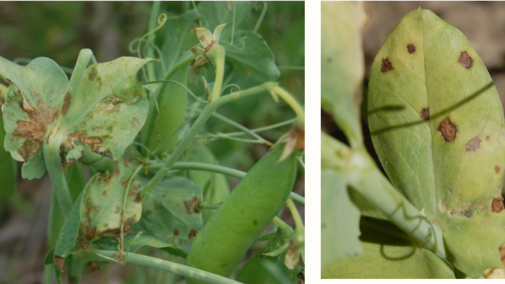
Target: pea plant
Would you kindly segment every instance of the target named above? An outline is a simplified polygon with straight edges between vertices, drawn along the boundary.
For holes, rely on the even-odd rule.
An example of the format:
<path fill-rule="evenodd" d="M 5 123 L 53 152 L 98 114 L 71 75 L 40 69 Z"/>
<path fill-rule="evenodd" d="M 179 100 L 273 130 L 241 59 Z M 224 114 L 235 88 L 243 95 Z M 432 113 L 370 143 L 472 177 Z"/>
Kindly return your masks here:
<path fill-rule="evenodd" d="M 498 250 L 505 241 L 505 217 L 502 193 L 504 173 L 504 114 L 497 91 L 484 64 L 461 31 L 441 19 L 431 11 L 419 8 L 404 16 L 384 42 L 371 67 L 368 90 L 362 88 L 364 68 L 361 46 L 361 30 L 366 19 L 362 3 L 323 3 L 322 96 L 323 108 L 332 114 L 348 141 L 340 141 L 327 134 L 322 135 L 322 278 L 480 278 L 486 269 L 503 267 Z M 369 129 L 372 143 L 387 178 L 382 173 L 365 147 L 365 137 L 361 131 L 360 110 Z"/>
<path fill-rule="evenodd" d="M 132 42 L 129 47 L 136 57 L 123 57 L 99 64 L 90 49 L 81 50 L 69 77 L 57 63 L 48 58 L 36 58 L 23 67 L 0 56 L 0 77 L 8 84 L 1 87 L 4 146 L 11 157 L 1 156 L 1 171 L 10 190 L 1 192 L 8 195 L 15 186 L 15 160 L 22 162 L 21 174 L 24 179 L 39 179 L 47 172 L 52 182 L 52 199 L 48 230 L 48 253 L 44 263 L 46 283 L 63 282 L 63 275 L 68 276 L 68 283 L 79 283 L 82 275 L 86 275 L 108 263 L 133 264 L 168 271 L 161 283 L 303 283 L 304 224 L 294 202 L 304 206 L 304 198 L 292 192 L 295 181 L 303 168 L 304 128 L 304 109 L 277 81 L 280 73 L 271 50 L 259 34 L 247 28 L 244 21 L 258 2 L 203 2 L 181 15 L 170 17 L 160 11 L 160 1 L 152 5 L 148 33 Z M 240 131 L 216 136 L 221 139 L 268 145 L 272 150 L 247 172 L 221 166 L 205 142 L 217 139 L 212 133 L 205 133 L 204 125 L 212 117 Z M 276 102 L 281 98 L 294 112 L 294 119 L 255 129 L 250 129 L 217 112 L 221 106 L 262 94 L 270 94 Z M 288 125 L 292 128 L 273 144 L 257 133 Z M 278 216 L 286 205 L 297 225 L 293 228 Z M 231 191 L 225 175 L 242 179 Z M 245 255 L 254 245 L 260 252 L 246 260 Z M 261 24 L 268 4 L 264 4 L 256 28 Z M 165 34 L 162 40 L 156 39 L 162 30 Z M 152 280 L 144 279 L 144 283 L 156 283 Z"/>

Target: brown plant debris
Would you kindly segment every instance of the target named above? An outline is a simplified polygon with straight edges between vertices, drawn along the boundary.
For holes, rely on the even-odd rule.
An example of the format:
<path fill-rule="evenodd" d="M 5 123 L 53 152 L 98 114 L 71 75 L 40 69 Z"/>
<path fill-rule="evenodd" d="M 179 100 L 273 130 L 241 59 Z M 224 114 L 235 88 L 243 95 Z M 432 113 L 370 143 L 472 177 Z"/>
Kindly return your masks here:
<path fill-rule="evenodd" d="M 383 58 L 385 59 L 382 59 L 381 71 L 384 73 L 394 69 L 392 64 L 389 60 L 388 58 Z"/>
<path fill-rule="evenodd" d="M 437 129 L 439 131 L 440 131 L 443 137 L 446 142 L 453 142 L 455 139 L 458 131 L 457 129 L 457 125 L 454 124 L 451 120 L 449 116 L 441 122 Z"/>
<path fill-rule="evenodd" d="M 466 51 L 465 51 L 461 52 L 458 62 L 464 67 L 464 68 L 469 69 L 471 68 L 473 64 L 473 60 Z"/>
<path fill-rule="evenodd" d="M 474 151 L 479 148 L 481 140 L 479 136 L 475 136 L 477 137 L 472 138 L 466 145 L 465 147 L 466 151 Z"/>
<path fill-rule="evenodd" d="M 196 214 L 200 213 L 198 206 L 201 202 L 201 200 L 194 196 L 193 197 L 187 200 L 183 200 L 184 205 L 187 213 L 190 214 Z"/>

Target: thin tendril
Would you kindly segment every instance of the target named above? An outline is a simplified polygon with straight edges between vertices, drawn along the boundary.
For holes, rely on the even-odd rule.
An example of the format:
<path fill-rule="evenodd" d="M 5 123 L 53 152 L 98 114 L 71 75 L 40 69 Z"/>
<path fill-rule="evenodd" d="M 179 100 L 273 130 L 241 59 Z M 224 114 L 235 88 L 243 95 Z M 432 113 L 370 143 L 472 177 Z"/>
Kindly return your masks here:
<path fill-rule="evenodd" d="M 263 1 L 264 6 L 260 16 L 256 24 L 254 29 L 253 30 L 254 33 L 257 33 L 258 30 L 266 14 L 266 13 L 268 6 L 266 1 Z"/>
<path fill-rule="evenodd" d="M 235 84 L 230 84 L 226 85 L 226 86 L 222 88 L 222 93 L 224 93 L 224 90 L 230 87 L 232 88 L 231 91 L 232 93 L 233 91 L 233 87 L 234 87 L 238 90 L 236 91 L 241 91 L 241 89 L 239 85 Z"/>
<path fill-rule="evenodd" d="M 235 2 L 232 2 L 230 6 L 231 9 L 233 9 L 233 16 L 232 27 L 231 40 L 231 44 L 233 44 L 234 38 L 235 19 L 236 17 L 236 9 L 235 5 L 236 6 Z"/>
<path fill-rule="evenodd" d="M 207 103 L 210 101 L 205 101 L 199 98 L 188 88 L 183 84 L 177 81 L 173 80 L 159 80 L 159 81 L 141 82 L 139 83 L 143 85 L 151 84 L 167 82 L 169 82 L 177 84 L 184 88 L 190 95 L 198 101 L 202 103 Z"/>

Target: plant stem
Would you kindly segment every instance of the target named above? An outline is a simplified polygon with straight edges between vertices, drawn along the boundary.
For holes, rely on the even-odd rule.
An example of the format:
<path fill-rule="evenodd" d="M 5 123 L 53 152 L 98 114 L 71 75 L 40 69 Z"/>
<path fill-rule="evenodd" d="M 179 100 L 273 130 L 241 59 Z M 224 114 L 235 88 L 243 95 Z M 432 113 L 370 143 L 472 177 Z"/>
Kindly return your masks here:
<path fill-rule="evenodd" d="M 432 251 L 441 258 L 445 259 L 446 255 L 441 230 L 430 222 L 426 217 L 401 194 L 397 191 L 381 173 L 365 149 L 362 147 L 351 150 L 354 152 L 350 166 L 353 170 L 347 174 L 349 183 L 353 189 L 357 191 L 372 205 L 383 213 L 396 225 L 415 240 L 418 244 L 427 249 Z"/>
<path fill-rule="evenodd" d="M 293 110 L 296 114 L 298 119 L 298 124 L 300 125 L 304 125 L 304 120 L 305 116 L 304 115 L 304 111 L 302 107 L 294 98 L 291 94 L 281 87 L 280 86 L 276 86 L 276 87 L 272 89 L 272 93 L 281 97 Z"/>
<path fill-rule="evenodd" d="M 162 180 L 171 168 L 189 146 L 200 129 L 214 112 L 221 106 L 231 101 L 267 91 L 278 84 L 269 82 L 243 91 L 237 92 L 218 98 L 207 105 L 202 111 L 199 116 L 183 138 L 179 142 L 173 152 L 164 164 L 141 192 L 140 197 L 142 199 Z"/>
<path fill-rule="evenodd" d="M 177 162 L 170 168 L 176 170 L 198 170 L 212 172 L 222 174 L 233 177 L 239 178 L 241 179 L 245 177 L 247 173 L 242 171 L 222 166 L 211 164 L 192 162 Z M 294 202 L 303 206 L 305 205 L 305 201 L 303 197 L 291 191 L 290 198 Z M 165 163 L 156 162 L 149 165 L 149 170 L 158 170 L 163 167 Z"/>
<path fill-rule="evenodd" d="M 212 204 L 204 203 L 200 203 L 198 206 L 199 209 L 218 209 L 220 206 L 220 204 Z"/>
<path fill-rule="evenodd" d="M 161 259 L 134 253 L 129 253 L 125 261 L 125 262 L 159 269 L 175 273 L 187 277 L 196 279 L 210 283 L 217 284 L 240 284 L 240 282 L 218 275 L 177 263 L 163 260 Z M 113 251 L 99 250 L 92 250 L 91 253 L 95 253 L 101 255 L 111 258 L 115 258 L 118 252 Z"/>
<path fill-rule="evenodd" d="M 267 3 L 266 1 L 263 1 L 263 5 L 264 5 L 261 13 L 255 26 L 253 30 L 254 33 L 257 33 L 258 30 L 261 25 L 262 22 L 266 14 L 267 8 L 268 8 Z"/>
<path fill-rule="evenodd" d="M 160 7 L 160 1 L 154 1 L 153 4 L 150 17 L 148 30 L 151 31 L 155 29 L 156 27 L 158 15 Z M 156 78 L 153 64 L 149 64 L 146 66 L 147 70 L 148 80 L 152 81 L 156 80 Z M 147 49 L 146 54 L 147 52 L 147 57 L 151 58 L 155 58 L 154 55 L 154 51 L 152 45 L 147 45 L 146 47 Z M 156 33 L 150 33 L 147 41 L 153 44 L 154 46 L 155 34 Z"/>
<path fill-rule="evenodd" d="M 244 131 L 246 133 L 258 139 L 258 141 L 262 143 L 267 145 L 272 146 L 272 143 L 264 139 L 260 136 L 254 132 L 240 124 L 228 118 L 217 113 L 214 113 L 213 116 L 226 123 L 239 129 Z"/>
<path fill-rule="evenodd" d="M 49 144 L 43 143 L 43 152 L 46 165 L 51 181 L 53 187 L 53 191 L 57 199 L 65 220 L 67 220 L 72 208 L 73 204 L 72 200 L 65 175 L 62 163 L 61 165 L 60 149 L 59 145 L 61 145 L 59 139 L 49 139 Z"/>
<path fill-rule="evenodd" d="M 216 70 L 216 74 L 214 84 L 210 98 L 210 101 L 216 100 L 220 97 L 221 91 L 224 75 L 225 53 L 225 47 L 217 45 L 212 48 L 206 55 L 211 61 L 214 65 Z"/>

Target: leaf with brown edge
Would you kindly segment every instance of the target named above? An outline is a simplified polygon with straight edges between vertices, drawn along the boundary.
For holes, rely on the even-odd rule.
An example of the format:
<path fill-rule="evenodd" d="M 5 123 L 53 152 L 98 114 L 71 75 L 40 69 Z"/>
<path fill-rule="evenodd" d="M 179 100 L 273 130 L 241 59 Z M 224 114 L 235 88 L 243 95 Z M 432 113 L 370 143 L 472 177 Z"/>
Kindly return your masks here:
<path fill-rule="evenodd" d="M 394 186 L 408 198 L 419 210 L 423 209 L 427 218 L 442 231 L 448 260 L 460 271 L 473 278 L 479 277 L 486 268 L 502 268 L 497 248 L 505 242 L 505 215 L 496 200 L 501 200 L 504 159 L 505 124 L 503 111 L 498 94 L 486 67 L 461 31 L 441 19 L 431 11 L 419 9 L 408 13 L 398 24 L 385 41 L 371 67 L 368 96 L 368 120 L 373 144 L 384 169 Z M 385 57 L 395 67 L 384 73 L 384 61 Z M 403 106 L 400 111 L 388 111 L 387 106 Z M 411 54 L 406 47 L 411 43 L 417 50 Z"/>
<path fill-rule="evenodd" d="M 203 191 L 201 187 L 197 185 L 187 178 L 179 176 L 174 176 L 163 180 L 156 186 L 153 191 L 142 200 L 142 217 L 138 223 L 134 225 L 133 229 L 140 230 L 152 233 L 156 236 L 164 239 L 168 239 L 178 234 L 181 239 L 188 239 L 198 233 L 203 226 L 202 213 L 197 207 L 203 198 Z M 143 185 L 149 181 L 144 178 L 140 178 L 140 181 Z"/>

